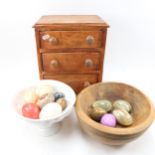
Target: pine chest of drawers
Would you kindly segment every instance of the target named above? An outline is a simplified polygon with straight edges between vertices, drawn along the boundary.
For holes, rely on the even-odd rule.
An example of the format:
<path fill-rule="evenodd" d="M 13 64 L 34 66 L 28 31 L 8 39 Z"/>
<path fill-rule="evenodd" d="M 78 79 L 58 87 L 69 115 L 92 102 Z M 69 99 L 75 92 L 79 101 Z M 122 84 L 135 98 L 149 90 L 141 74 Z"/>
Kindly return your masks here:
<path fill-rule="evenodd" d="M 108 26 L 99 16 L 91 15 L 74 15 L 70 16 L 66 15 L 63 16 L 59 15 L 51 15 L 49 16 L 45 16 L 41 17 L 39 21 L 34 25 L 36 37 L 37 49 L 38 63 L 39 69 L 40 79 L 54 79 L 62 81 L 68 84 L 73 87 L 73 88 L 77 93 L 85 87 L 91 84 L 102 81 L 103 64 L 105 49 L 106 35 Z"/>

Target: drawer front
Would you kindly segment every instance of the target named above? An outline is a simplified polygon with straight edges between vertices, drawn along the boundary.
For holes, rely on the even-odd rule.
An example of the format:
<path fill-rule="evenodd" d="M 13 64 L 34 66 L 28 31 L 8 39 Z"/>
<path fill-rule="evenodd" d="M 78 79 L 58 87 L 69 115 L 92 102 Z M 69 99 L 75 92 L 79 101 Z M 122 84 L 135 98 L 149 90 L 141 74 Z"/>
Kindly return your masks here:
<path fill-rule="evenodd" d="M 99 70 L 100 58 L 100 54 L 96 52 L 82 52 L 74 53 L 76 52 L 71 52 L 69 53 L 44 53 L 42 54 L 43 64 L 43 69 L 45 72 L 60 73 L 70 72 L 79 73 L 89 73 L 94 71 L 94 72 Z"/>
<path fill-rule="evenodd" d="M 96 83 L 98 80 L 98 75 L 96 74 L 83 74 L 81 75 L 44 75 L 44 79 L 53 79 L 57 80 L 62 81 L 68 84 L 74 89 L 76 93 L 80 92 L 82 89 L 90 85 L 91 84 Z"/>
<path fill-rule="evenodd" d="M 103 47 L 103 34 L 106 34 L 102 31 L 43 31 L 45 32 L 40 32 L 40 38 L 41 48 L 44 49 L 48 49 L 65 48 L 98 48 Z"/>

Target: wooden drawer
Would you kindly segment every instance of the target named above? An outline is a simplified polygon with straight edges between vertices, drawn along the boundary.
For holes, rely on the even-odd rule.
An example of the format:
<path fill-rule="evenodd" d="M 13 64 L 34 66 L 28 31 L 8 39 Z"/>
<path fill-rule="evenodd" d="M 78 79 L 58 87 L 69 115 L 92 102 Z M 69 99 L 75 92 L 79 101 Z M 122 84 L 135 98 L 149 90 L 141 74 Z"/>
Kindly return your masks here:
<path fill-rule="evenodd" d="M 41 48 L 44 49 L 48 49 L 65 48 L 99 48 L 103 47 L 103 43 L 104 43 L 103 39 L 105 38 L 105 32 L 103 31 L 43 31 L 45 32 L 40 32 L 40 38 Z"/>
<path fill-rule="evenodd" d="M 34 26 L 35 30 L 37 47 L 37 53 L 40 79 L 54 79 L 66 82 L 67 83 L 72 86 L 77 93 L 90 83 L 90 84 L 102 81 L 103 63 L 105 49 L 106 37 L 108 25 L 103 19 L 98 16 L 94 15 L 51 15 L 49 16 L 42 16 L 37 22 Z"/>
<path fill-rule="evenodd" d="M 90 85 L 91 84 L 96 83 L 98 80 L 98 75 L 96 74 L 83 74 L 79 75 L 81 74 L 73 75 L 74 74 L 70 75 L 66 75 L 60 74 L 62 75 L 44 75 L 44 79 L 53 79 L 57 80 L 62 81 L 70 85 L 76 92 L 77 93 L 79 92 L 84 88 Z"/>
<path fill-rule="evenodd" d="M 95 72 L 99 70 L 100 60 L 100 54 L 96 52 L 70 52 L 68 53 L 44 53 L 42 54 L 43 64 L 43 69 L 45 72 L 60 73 L 70 72 L 75 73 L 88 73 Z"/>

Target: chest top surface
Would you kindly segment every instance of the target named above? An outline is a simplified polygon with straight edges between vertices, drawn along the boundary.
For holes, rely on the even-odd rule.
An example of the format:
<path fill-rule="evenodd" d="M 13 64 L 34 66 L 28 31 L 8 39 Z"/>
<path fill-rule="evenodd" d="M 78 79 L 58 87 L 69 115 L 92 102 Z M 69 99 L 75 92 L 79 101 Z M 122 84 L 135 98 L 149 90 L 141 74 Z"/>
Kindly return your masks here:
<path fill-rule="evenodd" d="M 34 26 L 35 27 L 45 25 L 49 26 L 50 25 L 58 25 L 77 24 L 85 25 L 85 24 L 94 26 L 96 25 L 105 26 L 103 27 L 108 27 L 108 24 L 98 16 L 96 15 L 46 15 L 48 16 L 43 16 L 38 20 Z"/>

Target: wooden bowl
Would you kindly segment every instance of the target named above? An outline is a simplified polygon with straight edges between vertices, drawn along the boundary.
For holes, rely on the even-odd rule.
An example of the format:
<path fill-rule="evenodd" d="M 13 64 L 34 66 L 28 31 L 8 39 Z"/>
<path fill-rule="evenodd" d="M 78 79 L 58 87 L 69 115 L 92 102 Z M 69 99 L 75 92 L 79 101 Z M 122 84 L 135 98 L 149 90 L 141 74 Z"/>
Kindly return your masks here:
<path fill-rule="evenodd" d="M 129 85 L 121 83 L 112 82 L 108 82 L 106 83 L 98 83 L 90 86 L 81 91 L 77 97 L 76 104 L 76 109 L 77 117 L 78 117 L 81 128 L 89 135 L 94 137 L 98 139 L 105 144 L 112 145 L 121 145 L 129 142 L 134 140 L 144 133 L 154 120 L 155 114 L 154 108 L 152 103 L 151 102 L 142 92 L 135 88 Z M 89 108 L 92 103 L 96 100 L 98 100 L 99 99 L 107 99 L 113 102 L 114 101 L 118 99 L 123 99 L 129 101 L 133 109 L 132 111 L 133 115 L 134 122 L 131 126 L 127 127 L 121 127 L 119 126 L 114 128 L 106 126 L 103 125 L 93 120 L 89 115 Z"/>

